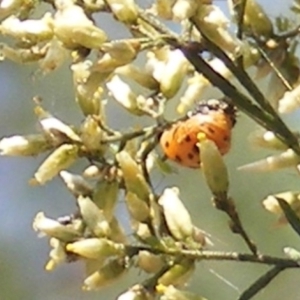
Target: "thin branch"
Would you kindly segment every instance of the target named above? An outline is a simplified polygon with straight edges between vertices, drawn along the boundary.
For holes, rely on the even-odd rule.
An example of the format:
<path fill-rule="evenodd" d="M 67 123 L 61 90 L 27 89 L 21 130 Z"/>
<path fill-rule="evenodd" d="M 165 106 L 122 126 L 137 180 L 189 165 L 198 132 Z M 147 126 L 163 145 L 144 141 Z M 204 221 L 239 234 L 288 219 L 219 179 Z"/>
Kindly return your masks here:
<path fill-rule="evenodd" d="M 262 49 L 256 41 L 256 44 L 257 48 L 262 56 L 267 62 L 286 88 L 291 91 L 293 88 L 292 86 L 283 75 L 282 75 L 280 71 L 275 64 L 270 58 L 266 52 Z"/>
<path fill-rule="evenodd" d="M 115 132 L 114 135 L 103 138 L 104 139 L 100 142 L 104 143 L 102 144 L 116 142 L 121 141 L 125 141 L 129 140 L 145 135 L 156 128 L 156 126 L 152 126 L 150 127 L 141 129 L 141 130 L 134 131 L 125 133 Z"/>
<path fill-rule="evenodd" d="M 247 1 L 248 0 L 241 0 L 240 5 L 239 3 L 238 12 L 237 23 L 238 29 L 237 36 L 240 40 L 241 39 L 243 38 L 244 22 L 244 17 Z"/>
<path fill-rule="evenodd" d="M 283 39 L 285 40 L 289 38 L 293 38 L 297 36 L 298 34 L 299 36 L 300 30 L 300 25 L 296 26 L 295 28 L 283 33 L 277 33 L 274 38 L 277 39 Z"/>
<path fill-rule="evenodd" d="M 248 0 L 241 0 L 237 8 L 237 25 L 238 29 L 237 34 L 237 38 L 241 40 L 243 39 L 244 25 L 244 18 L 247 1 Z M 237 62 L 238 66 L 242 68 L 244 67 L 244 62 L 243 57 L 242 55 L 237 58 Z"/>
<path fill-rule="evenodd" d="M 249 254 L 234 252 L 210 251 L 211 250 L 187 250 L 183 249 L 161 248 L 155 248 L 147 246 L 138 246 L 128 245 L 126 247 L 128 252 L 131 256 L 135 255 L 144 250 L 154 254 L 164 254 L 172 256 L 184 256 L 185 258 L 197 260 L 224 261 L 244 262 L 249 263 L 255 263 L 265 265 L 270 265 L 287 268 L 300 268 L 299 262 L 290 258 L 283 258 L 266 255 L 259 255 Z"/>
<path fill-rule="evenodd" d="M 237 66 L 225 52 L 217 45 L 205 36 L 204 35 L 206 45 L 209 50 L 224 63 L 229 70 L 234 74 L 236 78 L 250 94 L 253 98 L 264 110 L 272 115 L 276 113 L 271 106 L 259 89 L 257 87 L 244 69 Z"/>
<path fill-rule="evenodd" d="M 226 213 L 229 217 L 232 223 L 230 225 L 232 232 L 241 235 L 241 236 L 250 250 L 254 255 L 259 255 L 257 247 L 255 243 L 251 240 L 243 226 L 237 211 L 236 208 L 234 201 L 226 196 L 226 198 L 220 198 L 214 197 L 213 200 L 214 203 L 216 208 Z"/>
<path fill-rule="evenodd" d="M 279 274 L 284 270 L 287 269 L 283 266 L 276 266 L 274 267 L 262 276 L 256 281 L 247 289 L 242 293 L 238 299 L 239 300 L 248 300 L 250 299 L 265 287 Z"/>
<path fill-rule="evenodd" d="M 145 288 L 147 290 L 151 292 L 155 291 L 156 289 L 157 284 L 160 277 L 172 267 L 168 265 L 165 265 L 160 271 L 156 273 L 151 277 L 146 279 L 142 284 Z"/>
<path fill-rule="evenodd" d="M 152 137 L 157 133 L 161 132 L 175 123 L 186 120 L 189 116 L 184 116 L 176 119 L 172 121 L 166 121 L 162 116 L 160 119 L 158 123 L 160 124 L 158 124 L 140 129 L 138 130 L 123 133 L 118 131 L 115 131 L 109 128 L 103 124 L 99 122 L 99 126 L 105 131 L 110 135 L 102 139 L 101 143 L 106 144 L 106 143 L 119 142 L 125 142 L 129 140 L 143 136 L 144 136 L 144 138 L 148 139 Z"/>
<path fill-rule="evenodd" d="M 159 22 L 157 18 L 153 15 L 149 13 L 146 13 L 144 10 L 140 9 L 139 12 L 139 18 L 140 18 L 147 23 L 153 27 L 158 32 L 167 36 L 171 38 L 172 39 L 178 39 L 178 35 L 174 32 L 172 31 L 161 22 Z"/>

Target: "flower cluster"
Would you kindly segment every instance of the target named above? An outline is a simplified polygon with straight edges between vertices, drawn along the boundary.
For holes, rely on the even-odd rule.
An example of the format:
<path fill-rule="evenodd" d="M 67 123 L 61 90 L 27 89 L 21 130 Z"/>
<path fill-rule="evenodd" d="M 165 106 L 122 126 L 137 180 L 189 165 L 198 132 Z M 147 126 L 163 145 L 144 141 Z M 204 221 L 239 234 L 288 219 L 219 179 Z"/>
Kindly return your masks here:
<path fill-rule="evenodd" d="M 195 268 L 195 263 L 209 243 L 209 239 L 203 231 L 195 226 L 180 197 L 178 187 L 165 188 L 160 194 L 153 189 L 151 175 L 154 168 L 166 173 L 172 171 L 156 149 L 162 131 L 177 121 L 187 118 L 185 114 L 211 84 L 218 86 L 227 98 L 236 94 L 230 101 L 267 129 L 251 136 L 252 143 L 282 152 L 265 160 L 241 167 L 241 169 L 267 171 L 285 167 L 300 167 L 298 134 L 290 132 L 276 112 L 285 113 L 299 106 L 299 85 L 293 82 L 278 91 L 280 99 L 272 107 L 250 83 L 248 90 L 255 102 L 238 92 L 228 79 L 236 77 L 244 86 L 249 81 L 245 69 L 251 66 L 258 67 L 257 76 L 265 76 L 286 67 L 294 56 L 285 46 L 289 35 L 279 37 L 274 34 L 274 26 L 261 7 L 254 0 L 250 0 L 241 8 L 242 1 L 229 1 L 232 15 L 237 23 L 238 35 L 231 33 L 229 20 L 211 0 L 158 0 L 146 9 L 142 9 L 132 0 L 49 0 L 41 1 L 5 0 L 0 2 L 0 34 L 7 38 L 7 42 L 0 45 L 0 58 L 19 63 L 36 63 L 44 74 L 55 71 L 65 62 L 70 63 L 76 102 L 83 116 L 81 126 L 69 125 L 54 116 L 36 100 L 35 111 L 39 124 L 39 131 L 28 135 L 4 137 L 0 141 L 0 154 L 10 156 L 28 156 L 47 155 L 30 181 L 32 185 L 44 185 L 58 175 L 76 200 L 76 211 L 67 216 L 52 220 L 40 211 L 34 219 L 33 228 L 41 235 L 48 237 L 51 250 L 45 270 L 51 271 L 61 264 L 80 261 L 86 265 L 86 276 L 83 286 L 84 290 L 94 290 L 113 283 L 126 274 L 130 268 L 137 267 L 150 275 L 146 280 L 133 286 L 120 296 L 119 300 L 155 299 L 159 296 L 162 300 L 204 299 L 182 289 Z M 257 249 L 244 230 L 233 201 L 228 194 L 229 176 L 218 147 L 206 134 L 198 133 L 196 148 L 204 177 L 212 193 L 215 206 L 230 216 L 232 232 L 241 235 L 253 255 L 249 260 L 260 259 Z M 117 130 L 110 127 L 106 108 L 109 101 L 114 101 L 133 117 L 147 116 L 151 121 L 151 125 L 139 129 Z M 131 33 L 131 37 L 115 40 L 95 23 L 99 15 L 108 13 Z M 271 200 L 284 199 L 298 214 L 299 208 L 299 192 L 269 196 L 263 203 L 267 209 L 279 214 L 281 223 L 286 222 L 282 207 Z M 119 199 L 125 200 L 134 240 L 130 238 L 117 217 L 115 208 Z M 178 120 L 169 122 L 164 113 L 170 101 L 177 97 Z M 160 22 L 158 18 L 179 23 L 183 31 L 182 35 L 177 35 Z M 72 174 L 67 170 L 80 159 L 84 159 L 88 162 L 81 174 Z M 52 12 L 47 12 L 39 19 L 30 19 L 41 3 L 51 6 Z M 206 50 L 212 56 L 203 60 L 203 73 L 196 62 Z M 266 58 L 275 59 L 278 66 L 273 69 Z M 278 76 L 271 78 L 270 83 L 278 82 Z M 144 62 L 142 66 L 137 63 L 138 59 Z"/>

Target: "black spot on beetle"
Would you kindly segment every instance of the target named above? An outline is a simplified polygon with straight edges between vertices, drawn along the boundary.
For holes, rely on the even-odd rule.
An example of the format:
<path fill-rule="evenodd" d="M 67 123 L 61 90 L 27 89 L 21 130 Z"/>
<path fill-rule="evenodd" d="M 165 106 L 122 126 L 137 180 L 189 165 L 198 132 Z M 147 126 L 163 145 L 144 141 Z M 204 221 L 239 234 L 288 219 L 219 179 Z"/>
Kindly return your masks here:
<path fill-rule="evenodd" d="M 180 156 L 178 155 L 175 156 L 176 161 L 181 162 L 182 160 Z"/>
<path fill-rule="evenodd" d="M 199 149 L 197 145 L 196 144 L 193 146 L 193 150 L 191 150 L 195 153 L 199 153 Z"/>
<path fill-rule="evenodd" d="M 214 134 L 215 132 L 215 131 L 212 127 L 208 126 L 207 128 L 210 133 Z"/>
<path fill-rule="evenodd" d="M 229 136 L 225 135 L 223 138 L 223 141 L 228 142 L 229 140 Z"/>
<path fill-rule="evenodd" d="M 190 160 L 192 160 L 194 158 L 194 154 L 192 153 L 188 153 L 188 155 L 187 155 Z"/>
<path fill-rule="evenodd" d="M 191 138 L 188 134 L 185 138 L 186 143 L 187 142 L 190 142 L 191 140 Z"/>

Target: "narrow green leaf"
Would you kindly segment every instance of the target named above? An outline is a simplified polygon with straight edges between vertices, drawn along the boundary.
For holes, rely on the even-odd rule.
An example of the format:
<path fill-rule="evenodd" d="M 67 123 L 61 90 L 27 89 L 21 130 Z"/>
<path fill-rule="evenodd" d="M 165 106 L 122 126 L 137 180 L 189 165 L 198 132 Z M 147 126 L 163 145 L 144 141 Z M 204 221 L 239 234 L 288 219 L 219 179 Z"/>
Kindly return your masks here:
<path fill-rule="evenodd" d="M 285 215 L 286 218 L 294 230 L 300 235 L 300 220 L 293 209 L 291 207 L 286 201 L 280 198 L 276 197 L 276 199 L 278 202 Z"/>

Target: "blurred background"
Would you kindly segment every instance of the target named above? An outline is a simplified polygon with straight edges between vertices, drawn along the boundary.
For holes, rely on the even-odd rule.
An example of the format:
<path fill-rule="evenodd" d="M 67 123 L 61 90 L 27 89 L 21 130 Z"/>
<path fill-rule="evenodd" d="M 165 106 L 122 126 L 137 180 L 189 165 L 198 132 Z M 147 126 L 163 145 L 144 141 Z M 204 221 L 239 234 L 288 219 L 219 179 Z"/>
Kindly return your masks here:
<path fill-rule="evenodd" d="M 83 267 L 80 263 L 61 266 L 53 272 L 43 271 L 48 257 L 49 247 L 46 239 L 39 239 L 32 228 L 32 221 L 37 212 L 44 211 L 47 216 L 54 217 L 62 216 L 73 211 L 75 207 L 75 201 L 69 194 L 60 180 L 56 179 L 43 186 L 31 188 L 27 183 L 44 157 L 30 158 L 0 157 L 0 300 L 30 300 L 113 299 L 130 285 L 138 281 L 143 275 L 133 271 L 115 285 L 96 292 L 85 292 L 81 290 L 84 273 Z M 225 159 L 229 168 L 231 181 L 231 195 L 235 200 L 246 229 L 258 246 L 262 253 L 281 256 L 283 246 L 299 247 L 299 239 L 289 227 L 275 228 L 275 218 L 262 209 L 261 201 L 267 194 L 299 189 L 299 178 L 295 171 L 289 170 L 267 174 L 248 173 L 236 171 L 238 166 L 266 156 L 269 152 L 251 148 L 246 138 L 250 132 L 257 127 L 252 121 L 240 114 L 233 136 L 233 148 Z M 18 65 L 5 60 L 0 66 L 0 137 L 18 134 L 27 134 L 35 132 L 37 128 L 36 120 L 33 110 L 32 98 L 37 95 L 43 97 L 43 106 L 65 122 L 79 125 L 83 118 L 74 102 L 71 74 L 68 64 L 63 65 L 60 69 L 45 76 L 39 73 L 37 65 Z M 181 195 L 196 225 L 211 234 L 216 250 L 233 251 L 247 251 L 243 241 L 229 232 L 226 216 L 212 207 L 208 190 L 199 171 L 178 167 L 178 173 L 167 177 L 160 176 L 156 179 L 158 191 L 167 186 L 178 185 L 182 190 Z M 237 295 L 267 270 L 265 266 L 227 262 L 198 262 L 197 271 L 188 284 L 189 289 L 195 291 L 209 299 L 222 300 L 236 299 Z M 254 299 L 300 299 L 298 288 L 300 277 L 299 271 L 285 271 Z M 118 106 L 113 104 L 108 109 L 108 118 L 115 129 L 133 126 L 133 119 Z M 287 14 L 291 1 L 265 1 L 261 1 L 270 17 Z M 108 29 L 111 37 L 121 37 L 123 33 L 121 28 L 113 28 L 110 18 L 99 20 L 101 28 Z M 295 113 L 284 118 L 294 130 L 299 130 L 299 116 Z M 118 209 L 120 217 L 126 225 L 126 215 L 120 202 Z M 226 13 L 227 11 L 226 1 L 215 1 Z M 141 118 L 136 118 L 134 125 L 144 124 L 148 120 Z M 175 105 L 170 105 L 169 116 L 175 117 Z M 79 165 L 71 169 L 78 172 L 83 170 L 85 164 Z M 216 95 L 216 89 L 206 95 L 211 96 Z"/>

